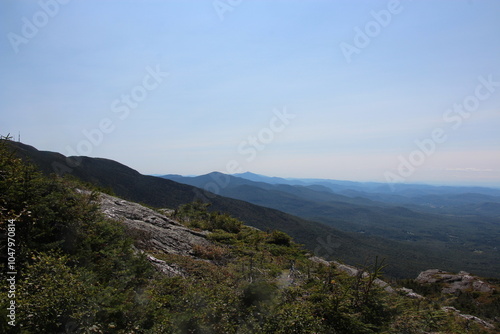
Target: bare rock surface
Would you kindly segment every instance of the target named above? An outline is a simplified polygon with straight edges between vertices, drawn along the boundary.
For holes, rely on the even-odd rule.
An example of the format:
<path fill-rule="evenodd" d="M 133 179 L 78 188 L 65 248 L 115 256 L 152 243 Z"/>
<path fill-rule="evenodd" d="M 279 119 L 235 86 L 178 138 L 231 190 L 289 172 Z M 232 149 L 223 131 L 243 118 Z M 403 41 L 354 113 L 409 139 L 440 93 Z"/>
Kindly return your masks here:
<path fill-rule="evenodd" d="M 482 319 L 472 315 L 464 314 L 460 313 L 460 311 L 453 307 L 447 306 L 441 308 L 446 312 L 450 312 L 454 313 L 460 317 L 469 321 L 472 321 L 480 325 L 489 329 L 494 329 L 495 327 L 494 325 Z"/>
<path fill-rule="evenodd" d="M 182 255 L 192 255 L 194 245 L 206 245 L 211 244 L 206 238 L 204 233 L 194 231 L 158 212 L 138 204 L 105 194 L 101 194 L 99 199 L 101 210 L 105 216 L 111 219 L 123 222 L 129 231 L 138 242 L 137 247 L 144 250 L 151 250 Z M 176 270 L 170 270 L 172 273 Z"/>
<path fill-rule="evenodd" d="M 425 299 L 425 297 L 415 292 L 411 289 L 403 287 L 404 288 L 399 288 L 398 291 L 403 295 L 410 298 L 415 299 Z"/>
<path fill-rule="evenodd" d="M 454 293 L 458 291 L 473 291 L 489 293 L 495 289 L 492 286 L 476 277 L 464 271 L 459 272 L 458 274 L 454 274 L 437 269 L 430 269 L 420 273 L 416 280 L 419 284 L 441 283 L 443 284 L 442 293 Z"/>
<path fill-rule="evenodd" d="M 361 273 L 361 270 L 355 267 L 343 264 L 339 262 L 333 260 L 333 264 L 340 270 L 345 272 L 350 276 L 356 276 L 361 274 L 363 277 L 369 276 L 367 272 L 363 272 Z M 381 288 L 383 288 L 386 292 L 393 293 L 396 291 L 386 282 L 378 278 L 377 277 L 374 281 L 375 284 Z"/>
<path fill-rule="evenodd" d="M 165 261 L 158 259 L 151 255 L 147 255 L 147 258 L 149 262 L 153 264 L 158 271 L 169 277 L 182 276 L 182 277 L 186 276 L 183 270 L 178 266 L 174 264 L 169 264 Z"/>

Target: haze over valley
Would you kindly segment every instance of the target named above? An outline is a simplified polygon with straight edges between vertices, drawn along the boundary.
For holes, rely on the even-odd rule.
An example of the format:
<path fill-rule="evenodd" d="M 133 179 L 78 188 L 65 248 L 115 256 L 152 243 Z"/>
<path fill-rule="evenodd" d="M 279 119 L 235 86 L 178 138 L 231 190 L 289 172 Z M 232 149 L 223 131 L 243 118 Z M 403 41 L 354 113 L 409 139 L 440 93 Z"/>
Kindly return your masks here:
<path fill-rule="evenodd" d="M 0 333 L 233 334 L 344 333 L 441 333 L 500 334 L 500 1 L 318 0 L 121 0 L 1 0 L 0 7 L 0 255 L 3 265 L 0 272 Z"/>

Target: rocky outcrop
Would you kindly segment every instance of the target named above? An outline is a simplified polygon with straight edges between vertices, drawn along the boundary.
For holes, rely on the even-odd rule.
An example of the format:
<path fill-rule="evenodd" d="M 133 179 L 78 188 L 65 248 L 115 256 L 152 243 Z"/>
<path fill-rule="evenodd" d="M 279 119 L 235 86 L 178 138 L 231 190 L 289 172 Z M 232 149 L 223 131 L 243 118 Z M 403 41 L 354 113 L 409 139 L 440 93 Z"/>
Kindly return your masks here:
<path fill-rule="evenodd" d="M 399 288 L 398 291 L 399 292 L 403 295 L 409 298 L 416 299 L 426 299 L 423 296 L 415 292 L 411 289 L 403 287 L 401 288 Z"/>
<path fill-rule="evenodd" d="M 150 263 L 159 271 L 165 275 L 169 277 L 182 276 L 182 277 L 186 276 L 184 272 L 180 267 L 175 264 L 169 264 L 165 261 L 156 258 L 150 255 L 147 255 L 147 258 Z"/>
<path fill-rule="evenodd" d="M 448 294 L 457 292 L 458 291 L 472 291 L 488 293 L 493 292 L 494 288 L 492 286 L 476 277 L 464 271 L 459 272 L 458 274 L 454 274 L 436 269 L 431 269 L 420 273 L 415 281 L 421 284 L 426 284 L 439 283 L 443 284 L 442 293 Z"/>
<path fill-rule="evenodd" d="M 460 313 L 460 311 L 453 307 L 447 306 L 441 308 L 446 312 L 451 312 L 464 319 L 468 321 L 472 321 L 480 325 L 489 329 L 494 329 L 495 327 L 494 325 L 482 319 L 472 315 L 464 314 Z"/>
<path fill-rule="evenodd" d="M 129 232 L 137 242 L 136 245 L 139 249 L 146 251 L 150 250 L 181 255 L 193 255 L 193 247 L 196 245 L 207 245 L 211 244 L 206 238 L 204 233 L 194 231 L 158 212 L 138 204 L 105 194 L 101 194 L 99 200 L 101 210 L 107 218 L 123 222 Z M 166 268 L 164 265 L 165 270 L 172 273 L 176 271 L 176 268 Z M 151 261 L 158 267 L 160 263 L 156 261 Z"/>
<path fill-rule="evenodd" d="M 368 273 L 363 271 L 362 273 L 360 269 L 359 269 L 355 267 L 347 265 L 341 263 L 336 261 L 332 261 L 336 268 L 346 273 L 350 276 L 356 276 L 361 274 L 363 277 L 367 277 Z M 386 291 L 390 293 L 394 293 L 395 291 L 388 283 L 378 278 L 377 277 L 374 281 L 375 284 Z"/>

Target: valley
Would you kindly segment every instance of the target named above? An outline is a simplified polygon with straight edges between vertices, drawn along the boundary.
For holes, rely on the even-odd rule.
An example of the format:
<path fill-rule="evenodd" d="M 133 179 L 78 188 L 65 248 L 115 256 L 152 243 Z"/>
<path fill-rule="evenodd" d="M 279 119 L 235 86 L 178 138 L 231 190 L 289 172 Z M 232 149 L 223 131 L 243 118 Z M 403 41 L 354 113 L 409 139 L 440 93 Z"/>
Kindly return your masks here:
<path fill-rule="evenodd" d="M 500 265 L 498 249 L 500 233 L 498 190 L 486 188 L 462 188 L 400 185 L 393 194 L 384 184 L 323 180 L 290 180 L 278 178 L 270 178 L 248 173 L 239 177 L 216 173 L 195 177 L 185 177 L 174 175 L 159 177 L 144 175 L 115 161 L 100 158 L 72 157 L 72 161 L 80 161 L 73 165 L 66 174 L 90 183 L 123 198 L 159 208 L 172 208 L 198 200 L 210 202 L 209 210 L 228 213 L 248 224 L 264 231 L 276 229 L 286 232 L 312 252 L 330 259 L 361 266 L 377 257 L 386 259 L 388 266 L 385 270 L 386 275 L 396 278 L 413 277 L 423 270 L 434 268 L 452 271 L 466 270 L 485 277 L 499 277 Z M 67 170 L 53 166 L 68 166 L 67 157 L 57 153 L 40 151 L 28 145 L 12 142 L 19 155 L 34 163 L 47 174 Z M 204 190 L 207 184 L 216 184 L 219 191 L 215 193 Z M 440 210 L 429 209 L 429 198 L 437 206 Z"/>
<path fill-rule="evenodd" d="M 0 331 L 7 333 L 57 333 L 61 332 L 148 333 L 412 333 L 432 332 L 490 334 L 498 331 L 498 278 L 483 278 L 462 269 L 457 273 L 446 269 L 453 265 L 474 268 L 466 259 L 444 259 L 446 247 L 436 244 L 423 245 L 420 239 L 409 245 L 396 237 L 386 238 L 369 233 L 343 231 L 332 226 L 288 214 L 281 211 L 206 192 L 201 188 L 142 174 L 113 160 L 71 156 L 72 174 L 58 175 L 47 171 L 56 163 L 59 167 L 67 163 L 67 158 L 57 153 L 40 151 L 22 143 L 0 141 L 1 235 L 7 235 L 6 222 L 14 222 L 19 252 L 16 259 L 16 292 L 0 295 L 1 308 L 11 313 L 0 321 Z M 336 201 L 324 202 L 336 205 L 344 203 L 345 220 L 361 219 L 351 214 L 363 208 L 368 222 L 374 213 L 397 219 L 414 218 L 417 211 L 374 202 L 363 207 L 363 198 L 342 202 L 343 195 L 336 195 Z M 329 197 L 322 187 L 311 186 L 306 190 L 278 184 L 301 206 L 298 195 L 306 193 L 317 200 Z M 262 186 L 277 197 L 281 193 L 265 182 Z M 14 314 L 6 306 L 16 302 Z M 414 272 L 435 265 L 442 269 L 430 269 Z M 429 214 L 419 213 L 423 222 Z M 479 256 L 485 253 L 478 249 L 473 252 Z M 182 203 L 195 194 L 195 200 Z M 124 199 L 134 197 L 142 199 L 134 201 Z"/>
<path fill-rule="evenodd" d="M 226 175 L 217 172 L 196 177 L 185 177 L 174 175 L 166 175 L 162 177 L 204 189 L 206 185 L 218 181 L 220 195 L 250 202 L 254 204 L 279 210 L 308 220 L 320 222 L 344 232 L 353 233 L 358 236 L 395 242 L 393 246 L 398 250 L 420 249 L 421 253 L 426 254 L 431 258 L 442 258 L 442 263 L 458 271 L 463 260 L 476 269 L 493 266 L 498 273 L 498 246 L 500 242 L 500 190 L 492 188 L 468 187 L 441 187 L 421 185 L 400 185 L 392 192 L 386 184 L 352 182 L 314 179 L 306 180 L 274 178 L 248 173 L 237 175 Z M 496 275 L 494 270 L 482 274 Z"/>

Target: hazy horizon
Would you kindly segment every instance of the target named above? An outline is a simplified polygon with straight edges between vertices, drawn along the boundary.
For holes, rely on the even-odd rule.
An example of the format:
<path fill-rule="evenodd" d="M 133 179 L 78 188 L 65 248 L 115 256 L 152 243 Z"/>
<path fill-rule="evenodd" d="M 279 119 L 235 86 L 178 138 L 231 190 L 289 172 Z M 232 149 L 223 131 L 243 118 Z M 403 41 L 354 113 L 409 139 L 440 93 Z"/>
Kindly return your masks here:
<path fill-rule="evenodd" d="M 254 174 L 260 176 L 274 178 L 280 178 L 290 180 L 326 180 L 348 182 L 371 183 L 377 183 L 384 184 L 387 183 L 383 181 L 363 180 L 342 179 L 322 178 L 318 178 L 313 176 L 299 177 L 292 176 L 272 175 L 268 175 L 257 173 L 250 171 L 244 171 L 243 173 L 249 173 Z M 481 187 L 499 189 L 500 191 L 500 183 L 495 184 L 481 183 L 447 183 L 431 182 L 421 181 L 419 182 L 414 182 L 398 183 L 405 185 L 421 185 L 432 186 L 469 187 Z M 207 173 L 199 174 L 178 174 L 170 173 L 148 174 L 149 175 L 158 177 L 168 175 L 177 175 L 185 177 L 196 177 L 210 174 L 216 172 L 224 173 L 219 171 L 212 171 Z M 237 176 L 241 173 L 235 173 L 233 174 L 228 174 L 226 175 Z"/>
<path fill-rule="evenodd" d="M 247 1 L 89 1 L 67 0 L 13 1 L 0 2 L 1 62 L 0 135 L 21 135 L 21 141 L 40 150 L 113 159 L 145 174 L 203 175 L 215 171 L 231 174 L 248 171 L 268 176 L 417 184 L 500 187 L 500 40 L 496 34 L 500 29 L 500 1 L 419 2 L 415 1 Z"/>

